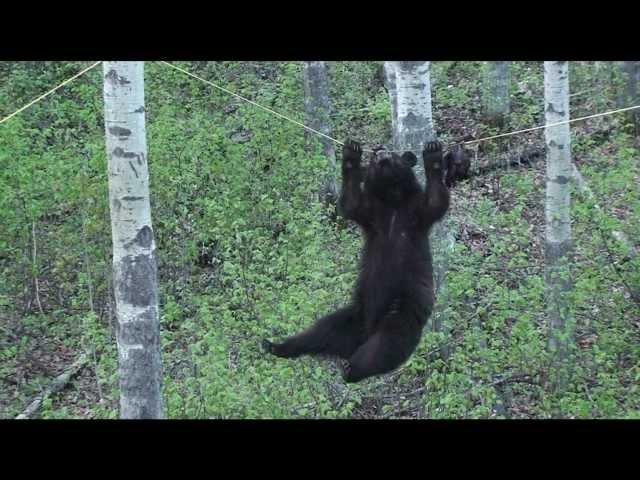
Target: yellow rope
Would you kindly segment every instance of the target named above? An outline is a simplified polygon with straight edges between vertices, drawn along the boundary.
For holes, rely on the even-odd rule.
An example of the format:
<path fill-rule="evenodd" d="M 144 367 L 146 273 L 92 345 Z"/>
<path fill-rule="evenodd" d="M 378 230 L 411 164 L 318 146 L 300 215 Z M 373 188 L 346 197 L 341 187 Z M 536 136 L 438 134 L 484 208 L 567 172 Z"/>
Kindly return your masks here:
<path fill-rule="evenodd" d="M 300 126 L 312 132 L 322 136 L 340 145 L 345 145 L 340 141 L 273 110 L 257 103 L 209 81 L 182 68 L 174 65 L 165 61 L 160 62 L 183 73 L 197 79 L 222 91 L 227 93 L 277 116 Z M 640 108 L 640 104 L 635 106 L 629 107 L 609 111 L 572 119 L 560 122 L 524 129 L 509 132 L 464 142 L 460 142 L 452 144 L 473 144 L 492 139 L 504 137 L 551 127 L 597 117 L 604 116 Z M 407 150 L 386 150 L 390 152 L 402 152 Z M 366 152 L 373 152 L 373 150 L 362 150 Z"/>
<path fill-rule="evenodd" d="M 316 134 L 326 138 L 334 142 L 339 145 L 344 145 L 344 143 L 324 133 L 305 125 L 304 124 L 238 94 L 177 66 L 165 61 L 159 62 L 207 84 L 219 90 L 236 97 L 242 100 L 301 127 Z M 627 107 L 568 120 L 514 131 L 490 136 L 474 140 L 456 143 L 459 144 L 468 145 L 498 138 L 520 134 L 537 130 L 575 122 L 593 118 L 615 114 L 640 108 L 640 104 L 635 106 Z M 50 95 L 68 83 L 84 74 L 103 62 L 99 61 L 86 68 L 30 102 L 11 114 L 1 119 L 0 124 L 2 124 L 21 112 Z M 362 149 L 366 152 L 373 152 L 373 150 Z M 390 150 L 390 152 L 398 152 L 395 150 Z"/>
<path fill-rule="evenodd" d="M 49 95 L 73 80 L 77 78 L 95 67 L 101 63 L 101 61 L 98 61 L 63 82 L 30 102 L 19 109 L 13 113 L 5 117 L 0 120 L 0 125 L 26 109 L 45 98 Z"/>
<path fill-rule="evenodd" d="M 321 132 L 305 125 L 301 123 L 269 108 L 261 105 L 234 92 L 213 83 L 186 70 L 165 61 L 159 61 L 168 66 L 188 75 L 212 86 L 217 89 L 236 97 L 281 118 L 285 119 L 310 131 L 326 138 L 340 145 L 344 145 L 344 143 Z"/>

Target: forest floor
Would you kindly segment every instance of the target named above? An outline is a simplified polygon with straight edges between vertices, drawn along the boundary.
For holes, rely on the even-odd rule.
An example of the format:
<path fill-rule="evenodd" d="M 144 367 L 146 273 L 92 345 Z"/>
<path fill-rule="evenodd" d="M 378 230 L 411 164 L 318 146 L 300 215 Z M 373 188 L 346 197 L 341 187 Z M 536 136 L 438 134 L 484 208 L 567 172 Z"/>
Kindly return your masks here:
<path fill-rule="evenodd" d="M 472 150 L 472 177 L 454 186 L 448 224 L 456 238 L 456 255 L 449 266 L 448 281 L 453 282 L 451 295 L 454 318 L 444 345 L 449 346 L 450 359 L 438 359 L 442 339 L 429 340 L 419 355 L 427 366 L 411 364 L 359 387 L 357 394 L 336 382 L 327 382 L 326 392 L 336 412 L 356 397 L 348 418 L 431 418 L 435 417 L 534 418 L 549 415 L 544 394 L 548 380 L 541 354 L 532 345 L 542 344 L 538 334 L 544 330 L 540 305 L 531 306 L 532 331 L 516 311 L 538 294 L 532 293 L 544 271 L 544 219 L 545 158 L 519 166 L 503 165 L 533 148 L 544 153 L 543 132 L 515 136 L 490 148 L 482 144 Z M 94 320 L 68 314 L 86 307 L 67 300 L 54 263 L 38 271 L 38 298 L 33 294 L 34 284 L 25 284 L 23 295 L 12 307 L 0 310 L 0 350 L 4 353 L 0 366 L 0 418 L 15 418 L 51 380 L 65 371 L 83 352 L 89 352 L 88 362 L 62 391 L 45 401 L 39 414 L 46 418 L 114 418 L 118 403 L 107 383 L 113 384 L 116 374 L 113 361 L 105 366 L 94 355 L 96 347 L 91 341 L 105 325 L 112 326 L 112 312 L 102 309 Z M 576 329 L 577 348 L 585 352 L 579 367 L 585 369 L 585 394 L 567 408 L 567 417 L 621 415 L 638 407 L 638 389 L 631 385 L 639 369 L 640 309 L 633 298 L 635 273 L 613 268 L 599 284 L 617 301 L 612 306 L 607 298 L 586 298 L 594 289 L 591 270 L 602 271 L 609 265 L 622 266 L 623 260 L 596 238 L 590 218 L 577 215 L 576 223 L 576 261 L 581 263 L 578 284 L 586 290 Z M 589 139 L 588 146 L 579 141 L 572 156 L 578 168 L 588 167 L 583 173 L 607 215 L 630 228 L 626 232 L 637 250 L 638 197 L 631 197 L 629 182 L 640 183 L 637 136 L 619 136 L 623 124 L 614 118 L 572 125 L 573 138 Z M 493 130 L 483 128 L 479 110 L 454 104 L 433 114 L 438 133 L 444 141 L 470 134 L 480 138 Z M 176 380 L 199 375 L 198 364 L 190 361 L 187 353 L 193 340 L 177 327 L 171 343 L 176 356 L 165 362 L 165 370 Z M 185 285 L 209 285 L 215 283 L 217 269 L 184 269 Z M 38 224 L 38 237 L 44 245 L 54 242 L 64 218 L 53 216 Z M 626 339 L 606 360 L 599 359 L 598 343 L 605 341 L 607 327 Z M 228 364 L 231 369 L 246 357 L 243 336 L 229 340 Z M 352 131 L 363 132 L 363 142 L 376 143 L 376 130 L 366 125 L 366 115 L 353 119 Z M 623 167 L 615 160 L 628 150 L 632 167 L 607 183 L 597 176 Z M 597 324 L 598 311 L 605 316 L 620 316 L 625 325 Z M 341 264 L 341 244 L 327 244 L 335 252 L 336 264 Z M 348 227 L 354 243 L 358 243 L 358 230 Z M 457 86 L 464 79 L 453 76 L 449 82 Z M 379 94 L 379 86 L 371 86 L 371 97 Z M 73 277 L 82 275 L 83 267 L 78 264 Z M 495 291 L 506 292 L 504 299 L 496 297 Z M 114 341 L 112 328 L 105 342 Z M 513 357 L 499 357 L 503 349 Z M 479 104 L 479 92 L 470 99 Z M 619 384 L 606 383 L 619 376 Z M 464 410 L 449 403 L 466 404 Z M 528 348 L 521 339 L 532 339 Z M 329 365 L 330 375 L 335 375 L 335 368 Z M 162 326 L 171 332 L 171 323 Z M 490 374 L 483 365 L 492 365 Z M 310 404 L 322 403 L 316 398 Z"/>
<path fill-rule="evenodd" d="M 8 328 L 7 336 L 16 340 L 26 336 L 33 340 L 16 358 L 15 371 L 3 378 L 5 386 L 0 394 L 0 412 L 16 412 L 19 405 L 27 406 L 27 400 L 52 379 L 64 372 L 83 351 L 79 344 L 74 349 L 65 345 L 70 332 L 62 331 L 57 332 L 48 325 L 13 321 L 4 325 Z M 490 201 L 492 209 L 509 213 L 518 191 L 501 185 L 502 171 L 476 176 L 455 186 L 452 190 L 451 214 L 459 228 L 455 233 L 456 241 L 465 245 L 471 251 L 487 256 L 491 248 L 488 229 L 494 229 L 491 225 L 483 227 L 474 221 L 473 212 L 477 211 L 480 205 Z M 420 377 L 416 377 L 414 382 L 394 383 L 397 372 L 385 377 L 378 387 L 373 387 L 354 411 L 353 418 L 421 418 L 423 414 L 422 406 L 416 400 L 424 389 L 424 383 Z M 110 401 L 102 396 L 96 378 L 93 363 L 91 359 L 70 382 L 66 388 L 55 397 L 51 409 L 74 418 L 93 418 L 93 411 L 88 405 L 104 404 Z M 539 207 L 544 190 L 544 161 L 537 164 L 511 168 L 511 174 L 530 175 L 535 187 L 521 214 L 531 226 L 532 249 L 539 254 L 532 258 L 531 269 L 542 269 L 544 265 L 543 247 L 540 243 L 544 233 L 544 211 Z M 520 396 L 509 406 L 511 418 L 534 418 L 536 414 L 530 411 L 527 396 Z M 505 251 L 502 256 L 493 257 L 492 265 L 508 265 L 509 253 Z M 490 160 L 479 154 L 475 161 L 474 167 L 493 164 Z M 44 274 L 39 280 L 42 288 L 46 288 L 54 282 Z M 494 274 L 508 276 L 507 267 L 492 267 Z M 512 142 L 517 151 L 529 144 Z M 616 211 L 622 220 L 627 212 Z M 633 319 L 640 328 L 640 316 Z M 594 340 L 587 337 L 582 340 L 582 344 Z M 112 399 L 109 408 L 117 408 Z M 382 412 L 385 405 L 390 409 L 386 412 Z"/>

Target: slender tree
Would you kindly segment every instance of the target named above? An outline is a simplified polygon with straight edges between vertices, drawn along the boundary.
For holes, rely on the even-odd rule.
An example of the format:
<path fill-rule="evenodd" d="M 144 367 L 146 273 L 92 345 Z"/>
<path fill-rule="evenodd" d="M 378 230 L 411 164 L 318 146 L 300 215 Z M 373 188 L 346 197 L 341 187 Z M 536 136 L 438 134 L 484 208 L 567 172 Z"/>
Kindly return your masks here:
<path fill-rule="evenodd" d="M 393 145 L 395 150 L 412 150 L 420 157 L 424 143 L 436 139 L 432 115 L 430 76 L 430 62 L 424 61 L 385 62 L 385 79 L 390 98 L 392 115 Z M 437 302 L 435 314 L 432 318 L 432 330 L 441 331 L 445 318 L 446 307 L 448 300 L 445 277 L 449 256 L 456 242 L 452 234 L 451 218 L 447 215 L 442 221 L 433 226 L 431 234 L 433 258 L 434 281 L 437 294 Z M 425 172 L 421 160 L 416 166 L 416 173 L 421 183 L 426 184 Z M 440 354 L 445 357 L 449 354 L 447 349 L 443 347 Z"/>
<path fill-rule="evenodd" d="M 419 155 L 425 142 L 435 140 L 436 137 L 433 126 L 431 102 L 430 74 L 429 70 L 430 62 L 422 61 L 403 61 L 401 62 L 388 62 L 389 77 L 395 79 L 395 85 L 394 94 L 390 93 L 390 99 L 393 113 L 395 101 L 395 123 L 392 118 L 392 125 L 394 125 L 394 149 L 413 150 Z M 422 162 L 418 162 L 416 169 L 417 175 L 423 184 L 426 180 Z"/>
<path fill-rule="evenodd" d="M 625 61 L 623 62 L 617 62 L 617 73 L 620 80 L 620 85 L 618 89 L 617 100 L 617 105 L 622 108 L 640 104 L 640 93 L 639 89 L 640 83 L 640 61 Z M 633 120 L 637 135 L 640 130 L 640 114 L 637 109 L 629 112 L 629 116 Z"/>
<path fill-rule="evenodd" d="M 391 122 L 392 144 L 396 149 L 398 144 L 397 133 L 397 94 L 396 85 L 395 66 L 395 62 L 384 62 L 383 66 L 384 80 L 384 85 L 390 98 Z"/>
<path fill-rule="evenodd" d="M 327 135 L 331 133 L 330 122 L 330 102 L 328 90 L 327 70 L 326 63 L 322 61 L 308 61 L 303 63 L 304 92 L 305 118 L 307 125 Z M 328 172 L 323 182 L 321 193 L 321 198 L 326 201 L 333 202 L 337 199 L 337 187 L 335 174 L 336 168 L 335 153 L 332 141 L 327 138 L 312 134 L 305 130 L 306 139 L 309 146 L 313 145 L 315 141 L 320 141 L 323 155 L 328 159 Z"/>
<path fill-rule="evenodd" d="M 561 389 L 566 385 L 568 372 L 568 357 L 572 333 L 572 321 L 570 304 L 567 295 L 571 289 L 569 271 L 572 246 L 570 208 L 570 188 L 569 181 L 573 175 L 569 123 L 545 128 L 545 137 L 547 156 L 545 216 L 546 219 L 545 242 L 547 309 L 549 327 L 549 346 L 555 362 L 558 375 L 555 384 L 556 388 Z M 562 61 L 544 62 L 545 123 L 550 124 L 570 120 L 568 62 Z"/>
<path fill-rule="evenodd" d="M 510 110 L 509 81 L 509 62 L 505 61 L 497 61 L 495 62 L 485 62 L 484 71 L 483 106 L 486 120 L 495 125 L 503 125 Z"/>
<path fill-rule="evenodd" d="M 161 390 L 162 377 L 155 246 L 150 210 L 148 163 L 145 128 L 145 120 L 143 62 L 104 62 L 104 111 L 109 179 L 109 196 L 112 232 L 113 256 L 113 285 L 116 304 L 120 397 L 120 417 L 126 419 L 163 418 L 164 412 Z"/>

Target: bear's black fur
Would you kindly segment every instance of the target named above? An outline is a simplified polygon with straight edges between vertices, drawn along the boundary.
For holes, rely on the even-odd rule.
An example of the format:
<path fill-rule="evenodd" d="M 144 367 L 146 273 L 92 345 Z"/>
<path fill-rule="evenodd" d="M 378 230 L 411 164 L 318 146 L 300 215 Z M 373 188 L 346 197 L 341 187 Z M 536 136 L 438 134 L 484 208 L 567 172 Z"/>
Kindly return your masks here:
<path fill-rule="evenodd" d="M 469 178 L 470 162 L 470 155 L 462 146 L 456 145 L 453 149 L 444 155 L 444 162 L 446 171 L 445 178 L 445 183 L 447 187 L 451 188 L 457 181 L 467 179 Z"/>
<path fill-rule="evenodd" d="M 428 186 L 425 193 L 412 170 L 418 159 L 409 151 L 401 156 L 384 152 L 375 153 L 366 170 L 361 167 L 362 152 L 359 143 L 348 141 L 344 145 L 342 164 L 343 185 L 339 206 L 343 216 L 358 223 L 362 230 L 365 238 L 359 279 L 356 285 L 351 304 L 320 319 L 310 328 L 279 343 L 263 340 L 263 346 L 269 352 L 280 357 L 293 358 L 306 354 L 333 355 L 342 358 L 342 374 L 345 381 L 353 382 L 392 371 L 405 362 L 415 350 L 434 303 L 432 263 L 428 238 L 430 227 L 444 216 L 449 206 L 449 193 L 443 181 L 443 166 L 442 148 L 439 142 L 428 142 L 423 153 Z"/>

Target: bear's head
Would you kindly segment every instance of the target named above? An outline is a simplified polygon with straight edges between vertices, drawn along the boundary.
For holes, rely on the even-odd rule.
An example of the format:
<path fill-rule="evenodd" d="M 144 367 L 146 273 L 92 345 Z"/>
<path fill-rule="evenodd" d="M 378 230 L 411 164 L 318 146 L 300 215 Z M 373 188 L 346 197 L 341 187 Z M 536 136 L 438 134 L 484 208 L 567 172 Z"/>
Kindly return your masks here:
<path fill-rule="evenodd" d="M 401 155 L 391 152 L 381 150 L 374 152 L 370 160 L 365 179 L 365 190 L 384 203 L 393 204 L 403 203 L 409 196 L 420 190 L 419 184 L 412 167 L 416 165 L 417 159 L 414 153 L 408 151 Z"/>

